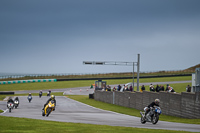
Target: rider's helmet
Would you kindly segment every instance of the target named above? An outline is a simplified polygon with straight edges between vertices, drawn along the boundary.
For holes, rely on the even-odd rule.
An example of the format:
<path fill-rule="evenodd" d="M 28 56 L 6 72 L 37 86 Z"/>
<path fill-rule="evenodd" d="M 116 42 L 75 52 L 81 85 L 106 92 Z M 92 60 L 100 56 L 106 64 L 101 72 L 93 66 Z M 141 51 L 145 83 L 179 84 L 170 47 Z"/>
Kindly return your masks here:
<path fill-rule="evenodd" d="M 55 96 L 53 95 L 51 95 L 51 99 L 54 100 L 55 98 Z"/>
<path fill-rule="evenodd" d="M 28 94 L 31 95 L 31 93 Z"/>
<path fill-rule="evenodd" d="M 155 99 L 155 104 L 159 105 L 160 101 L 159 99 Z"/>

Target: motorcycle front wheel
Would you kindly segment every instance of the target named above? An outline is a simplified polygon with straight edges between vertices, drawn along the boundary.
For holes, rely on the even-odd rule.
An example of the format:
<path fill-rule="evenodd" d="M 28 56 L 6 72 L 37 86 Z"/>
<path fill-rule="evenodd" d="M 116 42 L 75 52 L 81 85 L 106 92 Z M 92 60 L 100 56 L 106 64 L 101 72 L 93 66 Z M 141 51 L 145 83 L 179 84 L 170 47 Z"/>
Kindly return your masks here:
<path fill-rule="evenodd" d="M 9 112 L 11 113 L 11 108 L 9 108 Z"/>
<path fill-rule="evenodd" d="M 51 112 L 51 108 L 47 108 L 47 112 L 46 116 L 48 117 Z"/>
<path fill-rule="evenodd" d="M 159 119 L 159 115 L 155 114 L 154 114 L 151 119 L 152 123 L 152 124 L 156 124 L 157 123 Z"/>

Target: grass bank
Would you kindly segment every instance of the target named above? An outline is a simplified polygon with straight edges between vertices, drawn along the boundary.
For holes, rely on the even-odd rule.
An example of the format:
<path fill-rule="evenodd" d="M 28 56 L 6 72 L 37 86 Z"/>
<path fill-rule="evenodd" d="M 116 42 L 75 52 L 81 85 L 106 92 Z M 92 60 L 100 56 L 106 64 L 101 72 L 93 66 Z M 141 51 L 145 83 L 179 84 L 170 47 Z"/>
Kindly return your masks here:
<path fill-rule="evenodd" d="M 113 133 L 111 132 L 118 133 L 133 133 L 131 132 L 138 133 L 147 133 L 145 132 L 152 133 L 158 132 L 161 133 L 183 133 L 182 131 L 161 130 L 155 129 L 144 129 L 140 128 L 122 127 L 115 126 L 99 125 L 88 124 L 76 123 L 72 123 L 58 122 L 41 120 L 37 120 L 24 118 L 20 118 L 10 117 L 0 116 L 0 121 L 1 121 L 0 125 L 1 129 L 0 132 L 4 133 L 5 132 L 9 132 L 20 133 L 24 132 L 29 133 L 36 133 L 41 132 L 39 133 L 48 132 L 53 132 L 51 131 L 58 133 L 68 132 L 79 133 Z M 184 133 L 189 133 L 190 132 L 184 132 Z"/>

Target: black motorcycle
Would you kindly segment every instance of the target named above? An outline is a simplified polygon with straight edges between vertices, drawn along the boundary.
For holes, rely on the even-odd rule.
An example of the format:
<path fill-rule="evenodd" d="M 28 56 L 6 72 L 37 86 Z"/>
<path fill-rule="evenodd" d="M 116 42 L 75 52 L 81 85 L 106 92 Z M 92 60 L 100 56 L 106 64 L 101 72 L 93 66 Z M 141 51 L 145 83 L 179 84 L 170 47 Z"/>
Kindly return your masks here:
<path fill-rule="evenodd" d="M 158 122 L 159 118 L 159 116 L 161 113 L 162 112 L 160 107 L 156 106 L 152 108 L 151 106 L 150 111 L 146 114 L 146 118 L 145 116 L 145 112 L 140 112 L 141 116 L 141 123 L 144 124 L 147 122 L 152 122 L 152 124 L 156 124 Z M 145 107 L 144 109 L 145 111 L 147 107 Z"/>
<path fill-rule="evenodd" d="M 39 98 L 43 97 L 42 96 L 42 92 L 39 92 Z"/>

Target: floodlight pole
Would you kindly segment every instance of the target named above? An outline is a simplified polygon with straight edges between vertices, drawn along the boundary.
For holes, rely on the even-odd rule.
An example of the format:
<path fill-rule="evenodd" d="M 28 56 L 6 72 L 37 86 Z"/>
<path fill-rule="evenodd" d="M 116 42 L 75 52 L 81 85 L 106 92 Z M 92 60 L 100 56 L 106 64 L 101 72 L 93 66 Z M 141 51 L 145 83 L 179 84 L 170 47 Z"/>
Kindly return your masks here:
<path fill-rule="evenodd" d="M 137 67 L 137 91 L 139 91 L 139 73 L 140 61 L 140 54 L 138 54 L 138 58 Z"/>
<path fill-rule="evenodd" d="M 134 69 L 135 63 L 137 63 L 137 91 L 139 91 L 139 74 L 140 60 L 140 54 L 138 54 L 138 62 L 119 62 L 109 61 L 110 62 L 106 61 L 102 62 L 96 61 L 83 61 L 83 64 L 90 65 L 120 65 L 133 66 L 133 92 L 134 90 Z"/>
<path fill-rule="evenodd" d="M 133 88 L 133 92 L 134 90 L 134 61 L 133 64 L 133 87 L 132 85 Z"/>

